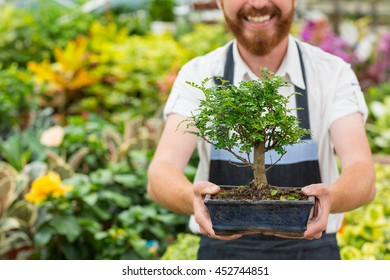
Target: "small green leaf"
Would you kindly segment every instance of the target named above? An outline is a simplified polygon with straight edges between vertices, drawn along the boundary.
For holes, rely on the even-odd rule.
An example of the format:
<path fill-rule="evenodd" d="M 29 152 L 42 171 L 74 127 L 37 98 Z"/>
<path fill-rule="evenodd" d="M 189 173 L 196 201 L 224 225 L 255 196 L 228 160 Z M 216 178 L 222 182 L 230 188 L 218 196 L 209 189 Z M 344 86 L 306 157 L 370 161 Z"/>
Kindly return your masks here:
<path fill-rule="evenodd" d="M 134 236 L 134 237 L 129 240 L 129 241 L 131 245 L 134 250 L 141 258 L 146 259 L 150 258 L 150 253 L 148 252 L 145 240 L 142 239 L 138 236 Z"/>
<path fill-rule="evenodd" d="M 0 220 L 0 234 L 1 234 L 14 229 L 18 229 L 22 226 L 21 225 L 18 219 L 10 217 L 6 217 L 6 218 Z"/>
<path fill-rule="evenodd" d="M 66 260 L 79 260 L 83 252 L 79 252 L 75 246 L 72 246 L 72 244 L 64 243 L 61 246 L 61 250 L 64 254 Z"/>
<path fill-rule="evenodd" d="M 138 179 L 136 175 L 132 174 L 118 174 L 113 177 L 114 181 L 123 185 L 127 187 L 136 187 L 138 182 Z"/>
<path fill-rule="evenodd" d="M 131 199 L 128 197 L 116 192 L 112 191 L 105 190 L 100 192 L 100 199 L 104 199 L 112 202 L 121 207 L 125 208 L 129 206 L 131 202 Z"/>
<path fill-rule="evenodd" d="M 97 232 L 94 236 L 96 240 L 101 240 L 107 237 L 108 235 L 108 233 L 104 231 L 99 231 L 101 232 Z"/>
<path fill-rule="evenodd" d="M 92 206 L 97 202 L 98 198 L 98 194 L 96 193 L 92 193 L 82 197 L 82 200 L 87 203 L 87 204 Z"/>
<path fill-rule="evenodd" d="M 272 190 L 271 191 L 271 196 L 275 196 L 278 192 L 278 190 L 274 189 Z"/>
<path fill-rule="evenodd" d="M 58 233 L 63 235 L 67 238 L 68 242 L 72 242 L 75 241 L 80 234 L 81 233 L 81 229 L 79 224 L 76 218 L 72 216 L 55 216 L 50 222 L 51 226 L 52 226 L 56 229 Z"/>
<path fill-rule="evenodd" d="M 98 218 L 105 221 L 110 219 L 111 217 L 110 213 L 109 213 L 96 205 L 90 206 L 92 208 L 90 208 L 94 213 L 94 214 L 98 216 Z"/>
<path fill-rule="evenodd" d="M 51 239 L 54 233 L 54 229 L 50 228 L 52 227 L 44 226 L 35 233 L 34 237 L 34 241 L 35 245 L 39 247 L 41 246 L 45 246 Z"/>

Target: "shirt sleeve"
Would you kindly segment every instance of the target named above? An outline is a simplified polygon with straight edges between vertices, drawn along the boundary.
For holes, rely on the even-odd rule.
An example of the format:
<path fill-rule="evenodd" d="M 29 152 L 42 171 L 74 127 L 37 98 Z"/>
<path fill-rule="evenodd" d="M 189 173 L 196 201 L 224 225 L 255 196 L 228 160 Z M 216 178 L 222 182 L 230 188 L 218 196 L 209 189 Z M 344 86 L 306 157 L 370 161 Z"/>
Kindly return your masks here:
<path fill-rule="evenodd" d="M 188 84 L 187 82 L 193 82 L 199 85 L 202 83 L 202 75 L 199 75 L 198 66 L 199 62 L 195 59 L 183 66 L 183 68 L 179 72 L 177 77 L 173 85 L 170 95 L 164 108 L 163 115 L 165 120 L 168 115 L 174 113 L 189 117 L 193 114 L 195 114 L 199 106 L 201 99 L 205 97 L 202 91 Z"/>
<path fill-rule="evenodd" d="M 349 65 L 340 73 L 340 74 L 336 88 L 335 96 L 334 97 L 331 108 L 330 120 L 329 127 L 336 120 L 342 117 L 358 112 L 362 114 L 364 123 L 367 119 L 368 115 L 368 109 L 365 101 L 364 96 L 357 78 L 355 74 Z"/>
<path fill-rule="evenodd" d="M 184 79 L 178 76 L 178 77 L 173 86 L 170 95 L 164 108 L 163 115 L 165 120 L 168 115 L 174 113 L 182 115 L 187 117 L 191 116 L 192 112 L 196 113 L 195 112 L 199 105 L 199 99 L 196 98 L 197 94 L 193 92 L 198 89 L 192 89 L 191 86 L 185 83 Z"/>

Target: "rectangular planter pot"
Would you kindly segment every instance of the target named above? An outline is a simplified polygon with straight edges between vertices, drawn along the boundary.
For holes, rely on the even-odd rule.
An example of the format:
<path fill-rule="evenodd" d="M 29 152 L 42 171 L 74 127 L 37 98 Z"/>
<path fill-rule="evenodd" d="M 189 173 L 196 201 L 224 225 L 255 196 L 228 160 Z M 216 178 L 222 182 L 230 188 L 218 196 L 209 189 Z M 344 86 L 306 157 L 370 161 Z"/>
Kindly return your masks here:
<path fill-rule="evenodd" d="M 244 200 L 237 201 L 229 200 L 211 199 L 211 195 L 206 195 L 204 202 L 208 209 L 215 233 L 219 235 L 228 235 L 237 233 L 254 232 L 273 232 L 296 237 L 303 236 L 312 208 L 315 204 L 315 200 L 314 196 L 310 196 L 307 200 L 262 200 L 258 201 Z M 221 186 L 222 189 L 227 189 L 237 187 L 235 186 Z"/>

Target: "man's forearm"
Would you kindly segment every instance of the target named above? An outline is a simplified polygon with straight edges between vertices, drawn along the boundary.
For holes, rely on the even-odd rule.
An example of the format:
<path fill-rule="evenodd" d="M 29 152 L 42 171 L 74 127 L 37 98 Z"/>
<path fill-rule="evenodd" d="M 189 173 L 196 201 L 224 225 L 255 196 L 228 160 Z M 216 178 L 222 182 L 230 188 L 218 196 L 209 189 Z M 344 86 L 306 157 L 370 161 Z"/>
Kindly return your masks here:
<path fill-rule="evenodd" d="M 331 213 L 337 213 L 350 211 L 370 202 L 374 199 L 376 191 L 375 188 L 375 170 L 371 161 L 363 161 L 354 164 L 345 169 L 340 177 L 332 187 L 331 192 L 332 205 L 331 208 Z"/>
<path fill-rule="evenodd" d="M 192 184 L 175 165 L 166 161 L 161 160 L 156 162 L 152 162 L 149 168 L 148 176 L 149 180 L 148 187 L 148 193 L 155 202 L 177 213 L 188 214 L 193 214 L 193 207 L 192 203 L 193 199 L 193 186 Z"/>

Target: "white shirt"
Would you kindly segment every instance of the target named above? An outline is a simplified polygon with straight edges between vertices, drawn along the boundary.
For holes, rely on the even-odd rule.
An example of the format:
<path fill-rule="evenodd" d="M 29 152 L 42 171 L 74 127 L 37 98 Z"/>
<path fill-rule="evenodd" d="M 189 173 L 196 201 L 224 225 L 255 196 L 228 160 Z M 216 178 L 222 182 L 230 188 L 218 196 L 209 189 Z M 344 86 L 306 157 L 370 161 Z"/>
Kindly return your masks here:
<path fill-rule="evenodd" d="M 306 73 L 306 83 L 308 95 L 309 115 L 312 134 L 312 138 L 317 144 L 320 169 L 322 182 L 329 185 L 335 182 L 339 176 L 333 144 L 330 137 L 330 126 L 336 120 L 351 113 L 361 112 L 364 122 L 367 118 L 368 110 L 357 78 L 350 65 L 334 55 L 329 54 L 316 47 L 303 42 L 299 41 Z M 223 76 L 227 50 L 230 43 L 203 56 L 195 58 L 182 67 L 174 84 L 164 110 L 164 116 L 174 113 L 189 117 L 192 111 L 196 115 L 196 110 L 199 106 L 199 100 L 204 98 L 203 92 L 187 84 L 187 80 L 199 84 L 206 78 L 210 78 L 214 76 Z M 286 55 L 275 75 L 283 76 L 294 85 L 279 90 L 281 94 L 286 95 L 293 93 L 295 85 L 301 88 L 305 89 L 296 43 L 294 37 L 290 36 Z M 198 138 L 198 150 L 200 161 L 194 182 L 208 180 L 210 163 L 210 144 Z M 257 77 L 243 61 L 238 51 L 236 42 L 233 40 L 233 57 L 235 65 L 234 74 L 234 84 L 236 85 L 242 80 L 258 79 Z M 342 222 L 343 214 L 330 214 L 326 233 L 332 233 L 338 230 Z M 295 97 L 290 99 L 288 107 L 295 108 Z M 195 232 L 197 228 L 191 227 Z"/>

